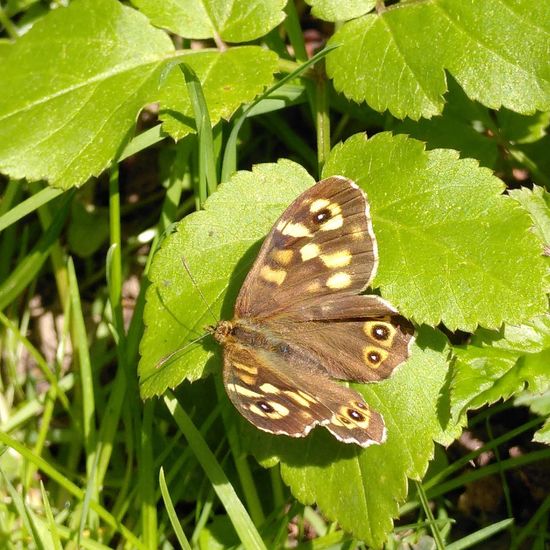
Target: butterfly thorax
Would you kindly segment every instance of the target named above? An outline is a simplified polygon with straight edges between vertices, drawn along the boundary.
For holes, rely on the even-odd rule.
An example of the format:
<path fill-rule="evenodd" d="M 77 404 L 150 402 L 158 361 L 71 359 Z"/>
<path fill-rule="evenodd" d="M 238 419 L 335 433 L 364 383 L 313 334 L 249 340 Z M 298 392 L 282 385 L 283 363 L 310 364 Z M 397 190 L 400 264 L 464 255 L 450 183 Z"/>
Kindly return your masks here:
<path fill-rule="evenodd" d="M 271 350 L 279 344 L 279 338 L 271 338 L 267 336 L 265 330 L 250 321 L 243 319 L 239 319 L 231 321 L 220 321 L 212 330 L 214 338 L 223 345 L 237 344 L 246 347 L 251 347 L 259 349 L 267 349 Z"/>

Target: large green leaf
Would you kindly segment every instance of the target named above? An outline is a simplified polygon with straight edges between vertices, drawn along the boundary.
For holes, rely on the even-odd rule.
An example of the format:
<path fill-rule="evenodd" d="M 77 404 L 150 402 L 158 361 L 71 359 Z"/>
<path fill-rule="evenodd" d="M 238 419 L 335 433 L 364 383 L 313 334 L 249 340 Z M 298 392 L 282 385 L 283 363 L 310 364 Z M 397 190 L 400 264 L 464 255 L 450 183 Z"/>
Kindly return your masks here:
<path fill-rule="evenodd" d="M 251 172 L 239 172 L 206 201 L 205 210 L 186 217 L 166 240 L 155 257 L 150 271 L 151 285 L 148 290 L 144 316 L 146 328 L 141 347 L 142 356 L 139 368 L 142 396 L 147 397 L 162 393 L 168 386 L 173 387 L 185 378 L 194 380 L 213 368 L 220 377 L 221 361 L 218 347 L 210 337 L 193 344 L 163 363 L 163 358 L 205 332 L 204 326 L 221 318 L 231 318 L 235 297 L 265 235 L 284 208 L 303 190 L 314 183 L 312 179 L 299 165 L 283 160 L 276 164 L 259 165 Z M 343 527 L 372 544 L 379 545 L 384 539 L 398 510 L 398 502 L 405 498 L 407 491 L 407 477 L 421 479 L 433 454 L 433 439 L 449 441 L 450 411 L 445 389 L 447 374 L 447 341 L 441 333 L 426 327 L 419 332 L 411 359 L 391 379 L 378 384 L 354 385 L 385 417 L 388 429 L 388 442 L 379 447 L 366 449 L 339 443 L 322 428 L 302 440 L 270 436 L 251 427 L 233 410 L 234 418 L 244 425 L 243 446 L 252 450 L 263 463 L 281 461 L 284 479 L 302 502 L 316 501 L 326 515 L 339 521 Z M 196 282 L 198 289 L 182 267 L 183 257 Z M 207 305 L 213 310 L 213 318 L 208 314 Z"/>
<path fill-rule="evenodd" d="M 501 194 L 505 186 L 488 170 L 480 167 L 472 160 L 458 158 L 458 153 L 448 150 L 424 151 L 423 144 L 415 140 L 383 133 L 368 140 L 362 135 L 356 135 L 334 148 L 324 168 L 324 174 L 343 174 L 357 181 L 369 196 L 374 227 L 380 250 L 380 264 L 375 283 L 403 314 L 421 323 L 435 325 L 442 321 L 451 329 L 474 330 L 477 324 L 496 329 L 504 321 L 518 323 L 545 311 L 547 303 L 544 291 L 543 277 L 547 270 L 541 255 L 541 243 L 530 230 L 531 220 L 517 202 Z"/>
<path fill-rule="evenodd" d="M 66 188 L 84 183 L 89 177 L 101 173 L 120 152 L 133 134 L 136 119 L 144 104 L 160 100 L 166 103 L 161 106 L 166 130 L 179 138 L 194 130 L 192 111 L 181 72 L 174 70 L 164 79 L 163 68 L 176 59 L 189 63 L 200 76 L 206 95 L 212 123 L 228 117 L 244 102 L 248 102 L 270 82 L 276 66 L 276 55 L 255 46 L 232 49 L 226 52 L 189 50 L 176 52 L 166 33 L 151 26 L 143 15 L 113 0 L 76 0 L 67 8 L 53 11 L 9 48 L 3 60 L 3 85 L 0 91 L 0 170 L 15 178 L 48 179 L 52 185 Z"/>
<path fill-rule="evenodd" d="M 377 111 L 389 110 L 399 118 L 430 117 L 441 112 L 446 85 L 445 70 L 452 75 L 470 97 L 488 107 L 497 109 L 502 106 L 521 113 L 550 109 L 550 66 L 547 61 L 550 48 L 550 3 L 527 0 L 428 0 L 421 2 L 398 3 L 379 14 L 369 14 L 345 24 L 329 42 L 342 45 L 327 57 L 327 73 L 333 77 L 335 88 L 356 101 L 365 101 Z"/>
<path fill-rule="evenodd" d="M 0 170 L 15 178 L 48 179 L 53 185 L 67 188 L 84 182 L 91 176 L 101 172 L 131 136 L 137 115 L 143 105 L 157 98 L 159 71 L 165 59 L 173 55 L 173 46 L 166 34 L 150 26 L 144 16 L 114 0 L 77 0 L 67 8 L 55 10 L 36 23 L 30 31 L 13 44 L 4 59 L 0 95 Z"/>
<path fill-rule="evenodd" d="M 218 36 L 222 39 L 231 42 L 243 42 L 253 40 L 266 34 L 284 19 L 283 9 L 287 0 L 132 0 L 135 5 L 150 18 L 154 24 L 166 28 L 175 33 L 188 38 L 203 39 Z"/>

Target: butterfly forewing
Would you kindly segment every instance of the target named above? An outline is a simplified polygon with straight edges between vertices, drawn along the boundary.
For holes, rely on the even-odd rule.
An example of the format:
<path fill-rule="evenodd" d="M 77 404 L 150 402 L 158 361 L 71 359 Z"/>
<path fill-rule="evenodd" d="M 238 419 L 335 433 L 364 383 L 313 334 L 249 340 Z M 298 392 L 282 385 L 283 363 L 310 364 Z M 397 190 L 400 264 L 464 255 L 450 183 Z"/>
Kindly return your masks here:
<path fill-rule="evenodd" d="M 243 285 L 235 306 L 235 317 L 267 318 L 300 310 L 313 300 L 336 295 L 351 295 L 365 289 L 375 273 L 378 259 L 376 245 L 368 212 L 368 205 L 365 195 L 357 185 L 349 179 L 338 176 L 334 176 L 318 183 L 297 198 L 277 221 L 264 242 L 256 261 Z"/>

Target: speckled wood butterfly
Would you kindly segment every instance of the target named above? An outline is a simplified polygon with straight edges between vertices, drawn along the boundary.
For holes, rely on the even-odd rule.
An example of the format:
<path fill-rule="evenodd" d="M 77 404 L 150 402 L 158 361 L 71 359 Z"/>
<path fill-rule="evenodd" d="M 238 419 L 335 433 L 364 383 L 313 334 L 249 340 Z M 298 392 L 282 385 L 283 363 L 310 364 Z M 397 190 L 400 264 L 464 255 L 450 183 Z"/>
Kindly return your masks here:
<path fill-rule="evenodd" d="M 366 447 L 386 441 L 386 431 L 382 415 L 367 404 L 360 393 L 340 384 L 337 380 L 371 382 L 387 378 L 409 355 L 408 349 L 413 337 L 413 326 L 400 316 L 390 304 L 377 296 L 360 294 L 374 277 L 378 261 L 377 246 L 372 227 L 366 196 L 354 182 L 342 176 L 333 176 L 317 183 L 298 197 L 279 218 L 266 239 L 238 295 L 232 321 L 222 321 L 210 329 L 224 350 L 224 383 L 228 396 L 241 414 L 260 430 L 302 438 L 316 425 L 324 425 L 338 440 Z"/>

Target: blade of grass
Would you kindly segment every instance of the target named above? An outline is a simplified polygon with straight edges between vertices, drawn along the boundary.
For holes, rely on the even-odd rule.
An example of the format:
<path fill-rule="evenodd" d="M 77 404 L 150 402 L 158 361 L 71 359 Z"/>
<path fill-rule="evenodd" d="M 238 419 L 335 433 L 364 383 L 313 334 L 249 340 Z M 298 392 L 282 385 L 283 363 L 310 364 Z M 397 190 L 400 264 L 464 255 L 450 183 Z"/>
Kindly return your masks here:
<path fill-rule="evenodd" d="M 91 499 L 98 500 L 98 486 L 95 479 L 97 471 L 97 435 L 94 384 L 88 342 L 75 269 L 73 261 L 69 257 L 68 264 L 69 287 L 72 317 L 72 336 L 73 348 L 78 356 L 82 401 L 82 432 L 86 456 L 86 468 L 87 484 L 78 537 L 78 541 L 85 527 L 88 513 L 88 504 Z M 90 516 L 90 527 L 93 529 L 97 527 L 97 518 Z"/>
<path fill-rule="evenodd" d="M 428 520 L 429 525 L 433 536 L 434 541 L 438 550 L 445 550 L 445 545 L 440 532 L 437 524 L 433 515 L 428 499 L 424 490 L 420 482 L 415 481 L 416 486 L 419 497 L 425 514 Z"/>
<path fill-rule="evenodd" d="M 490 464 L 478 470 L 467 473 L 449 481 L 435 486 L 426 491 L 427 497 L 433 499 L 459 487 L 487 476 L 499 473 L 500 469 L 503 471 L 516 468 L 535 462 L 550 459 L 550 449 L 545 449 L 524 455 L 508 459 L 503 461 L 498 464 Z"/>
<path fill-rule="evenodd" d="M 0 310 L 2 310 L 16 298 L 36 276 L 53 248 L 62 229 L 69 211 L 70 203 L 73 196 L 73 192 L 69 192 L 62 198 L 52 222 L 29 253 L 26 256 L 0 285 Z"/>
<path fill-rule="evenodd" d="M 167 137 L 162 130 L 162 124 L 158 124 L 136 136 L 128 143 L 118 158 L 118 163 L 125 159 L 163 140 Z"/>
<path fill-rule="evenodd" d="M 158 526 L 157 521 L 154 480 L 154 466 L 152 454 L 152 448 L 153 442 L 152 431 L 155 401 L 149 400 L 144 404 L 143 413 L 143 420 L 141 424 L 141 437 L 138 469 L 139 473 L 138 482 L 140 488 L 139 492 L 141 499 L 141 521 L 143 536 L 143 541 L 146 547 L 152 550 L 156 550 L 158 546 L 157 535 Z"/>
<path fill-rule="evenodd" d="M 481 529 L 446 546 L 447 550 L 463 550 L 480 544 L 481 542 L 486 540 L 499 532 L 509 528 L 514 521 L 513 517 L 496 523 Z"/>
<path fill-rule="evenodd" d="M 533 536 L 535 534 L 534 531 L 535 526 L 542 520 L 544 515 L 550 511 L 550 495 L 548 495 L 524 527 L 518 532 L 516 537 L 514 541 L 511 546 L 511 550 L 515 550 L 521 547 L 522 542 L 529 536 Z"/>
<path fill-rule="evenodd" d="M 53 546 L 53 550 L 63 550 L 56 523 L 52 511 L 47 494 L 41 479 L 40 482 L 40 486 L 42 497 L 43 505 L 47 520 L 48 530 L 51 535 L 52 539 Z"/>
<path fill-rule="evenodd" d="M 35 361 L 42 374 L 52 387 L 56 389 L 56 394 L 65 410 L 69 413 L 69 403 L 66 395 L 63 389 L 59 387 L 57 380 L 43 356 L 21 332 L 17 326 L 0 311 L 0 322 L 7 330 L 11 331 L 18 341 L 22 343 L 29 354 Z"/>
<path fill-rule="evenodd" d="M 196 124 L 199 146 L 199 175 L 201 194 L 201 199 L 216 192 L 217 184 L 213 134 L 208 109 L 200 81 L 196 74 L 190 66 L 185 63 L 181 63 L 178 65 L 184 76 L 193 110 Z M 201 200 L 201 206 L 205 202 Z"/>
<path fill-rule="evenodd" d="M 163 469 L 161 466 L 159 473 L 159 481 L 160 489 L 167 513 L 172 527 L 180 545 L 183 550 L 191 550 L 191 547 L 187 538 L 182 528 L 173 505 L 166 482 Z"/>
<path fill-rule="evenodd" d="M 264 543 L 247 512 L 219 464 L 199 432 L 171 393 L 163 399 L 167 407 L 177 424 L 184 434 L 199 463 L 203 468 L 227 513 L 244 547 L 248 549 L 260 550 L 266 548 Z"/>
<path fill-rule="evenodd" d="M 27 531 L 32 538 L 37 549 L 40 550 L 46 550 L 46 548 L 43 544 L 42 538 L 39 533 L 34 521 L 29 507 L 25 505 L 24 501 L 18 491 L 16 491 L 12 484 L 0 468 L 0 473 L 2 476 L 6 485 L 11 498 Z"/>
<path fill-rule="evenodd" d="M 63 190 L 50 187 L 46 187 L 41 190 L 0 216 L 0 232 L 29 214 L 33 212 L 40 207 L 63 194 Z M 67 194 L 72 194 L 72 192 L 67 192 Z"/>
<path fill-rule="evenodd" d="M 508 431 L 500 437 L 494 439 L 477 449 L 460 458 L 432 477 L 423 484 L 424 490 L 428 491 L 455 472 L 460 470 L 471 461 L 482 453 L 492 449 L 516 437 L 520 434 L 542 423 L 542 418 L 536 418 L 516 428 Z"/>

